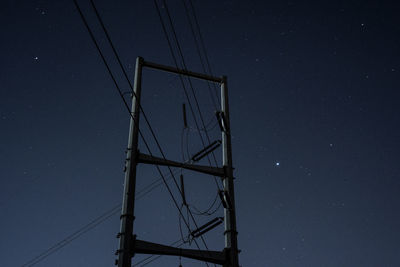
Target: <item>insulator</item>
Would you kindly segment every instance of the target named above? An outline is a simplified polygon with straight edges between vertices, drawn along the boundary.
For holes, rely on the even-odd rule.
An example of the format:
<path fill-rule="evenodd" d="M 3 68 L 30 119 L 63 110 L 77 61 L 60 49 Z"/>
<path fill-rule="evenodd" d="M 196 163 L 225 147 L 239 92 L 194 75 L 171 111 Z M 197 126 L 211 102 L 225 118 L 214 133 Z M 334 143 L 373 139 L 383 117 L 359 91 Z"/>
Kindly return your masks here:
<path fill-rule="evenodd" d="M 226 209 L 228 208 L 227 205 L 226 200 L 225 202 L 223 191 L 221 190 L 220 189 L 218 193 L 220 198 L 220 199 L 224 208 Z"/>
<path fill-rule="evenodd" d="M 183 176 L 181 173 L 180 178 L 180 187 L 181 191 L 182 199 L 184 205 L 187 206 L 187 204 L 185 194 L 184 183 Z"/>
<path fill-rule="evenodd" d="M 224 130 L 222 123 L 220 113 L 221 115 L 221 111 L 216 111 L 215 113 L 219 126 L 221 131 L 223 132 Z"/>
<path fill-rule="evenodd" d="M 221 141 L 219 140 L 217 140 L 215 141 L 192 156 L 192 160 L 194 161 L 198 161 L 202 159 L 202 158 L 206 156 L 217 148 L 221 145 Z"/>
<path fill-rule="evenodd" d="M 188 126 L 187 121 L 186 108 L 185 103 L 182 104 L 183 120 L 184 124 L 184 128 L 187 128 Z"/>
<path fill-rule="evenodd" d="M 219 125 L 222 132 L 225 132 L 227 129 L 226 124 L 227 126 L 226 121 L 226 119 L 224 113 L 225 112 L 220 111 L 216 111 L 215 115 L 216 115 L 218 122 Z"/>
<path fill-rule="evenodd" d="M 221 190 L 219 190 L 219 196 L 221 200 L 222 204 L 225 209 L 231 209 L 232 206 L 230 198 L 228 192 Z"/>
<path fill-rule="evenodd" d="M 198 237 L 209 231 L 217 226 L 223 222 L 223 218 L 221 217 L 217 217 L 195 230 L 190 233 L 193 237 Z"/>

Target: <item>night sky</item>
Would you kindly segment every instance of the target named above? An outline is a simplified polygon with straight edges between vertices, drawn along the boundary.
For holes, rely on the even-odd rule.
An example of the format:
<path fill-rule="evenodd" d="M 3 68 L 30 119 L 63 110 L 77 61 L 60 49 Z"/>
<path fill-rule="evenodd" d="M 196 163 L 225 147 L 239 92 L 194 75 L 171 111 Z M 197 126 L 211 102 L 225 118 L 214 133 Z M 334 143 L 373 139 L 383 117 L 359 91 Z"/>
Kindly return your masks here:
<path fill-rule="evenodd" d="M 399 91 L 400 85 L 400 5 L 394 1 L 193 1 L 214 76 L 228 75 L 233 154 L 240 263 L 244 266 L 302 266 L 307 267 L 400 266 L 400 163 Z M 34 266 L 113 266 L 118 245 L 119 219 L 124 177 L 123 168 L 129 128 L 129 116 L 101 59 L 72 1 L 27 1 L 3 0 L 0 11 L 1 29 L 0 116 L 0 266 L 21 266 L 53 246 L 63 245 L 63 240 L 103 214 L 114 211 L 110 217 L 39 262 Z M 111 1 L 97 0 L 96 5 L 132 82 L 136 56 L 166 65 L 174 65 L 153 1 Z M 142 104 L 167 158 L 183 161 L 202 148 L 192 114 L 187 111 L 189 129 L 183 130 L 182 103 L 188 105 L 178 76 L 151 70 L 144 70 Z M 178 212 L 163 184 L 136 201 L 134 231 L 140 239 L 168 244 L 180 239 Z M 203 73 L 182 1 L 167 1 L 188 69 Z M 213 177 L 183 171 L 188 202 L 200 210 L 206 209 L 214 200 L 217 191 Z M 115 59 L 88 0 L 80 0 L 80 5 L 124 93 L 130 89 Z M 214 115 L 216 97 L 213 86 L 211 95 L 206 83 L 192 80 L 211 141 L 221 138 Z M 159 178 L 154 166 L 138 165 L 137 192 Z M 219 226 L 203 236 L 210 249 L 223 250 L 223 227 Z M 179 258 L 163 256 L 147 266 L 179 266 Z M 141 128 L 155 156 L 160 154 L 142 117 Z M 211 217 L 195 216 L 200 225 L 223 213 L 221 208 Z M 182 259 L 182 266 L 206 266 L 202 262 Z M 167 24 L 165 8 L 161 8 L 163 18 Z M 132 262 L 146 258 L 139 254 Z M 140 151 L 147 152 L 140 140 Z M 176 188 L 174 193 L 181 204 Z"/>

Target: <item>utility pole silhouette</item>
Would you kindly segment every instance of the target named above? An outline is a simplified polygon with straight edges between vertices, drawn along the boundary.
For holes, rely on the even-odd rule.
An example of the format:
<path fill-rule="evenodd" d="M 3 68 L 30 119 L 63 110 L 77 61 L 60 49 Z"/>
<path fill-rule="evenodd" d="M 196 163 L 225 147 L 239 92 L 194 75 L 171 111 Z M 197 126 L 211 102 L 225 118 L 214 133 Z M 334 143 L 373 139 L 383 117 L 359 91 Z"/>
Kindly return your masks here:
<path fill-rule="evenodd" d="M 130 127 L 127 154 L 123 201 L 121 217 L 120 231 L 117 235 L 119 239 L 118 259 L 115 264 L 119 267 L 131 267 L 132 257 L 136 254 L 174 255 L 222 265 L 224 267 L 239 267 L 238 258 L 238 250 L 235 207 L 230 124 L 227 80 L 225 76 L 217 77 L 145 61 L 139 56 L 136 61 L 134 84 L 134 93 L 132 100 Z M 215 167 L 199 165 L 191 163 L 184 163 L 140 153 L 138 149 L 140 103 L 142 71 L 144 67 L 191 77 L 220 84 L 221 88 L 221 110 L 216 113 L 222 135 L 222 142 L 214 142 L 197 153 L 194 157 L 201 158 L 222 145 L 222 167 Z M 190 233 L 193 238 L 199 237 L 224 221 L 224 227 L 225 245 L 223 250 L 219 251 L 184 249 L 150 242 L 137 239 L 133 233 L 135 189 L 136 181 L 136 168 L 139 163 L 182 168 L 220 177 L 223 181 L 223 190 L 219 191 L 220 196 L 224 209 L 224 218 L 216 218 Z"/>

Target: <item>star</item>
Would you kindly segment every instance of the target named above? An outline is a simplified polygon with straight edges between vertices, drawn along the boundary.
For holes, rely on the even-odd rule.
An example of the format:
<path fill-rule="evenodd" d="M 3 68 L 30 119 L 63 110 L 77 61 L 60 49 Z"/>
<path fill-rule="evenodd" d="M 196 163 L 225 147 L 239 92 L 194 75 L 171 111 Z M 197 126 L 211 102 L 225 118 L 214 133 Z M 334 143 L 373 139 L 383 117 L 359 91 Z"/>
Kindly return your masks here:
<path fill-rule="evenodd" d="M 38 57 L 36 56 L 35 55 L 34 60 L 38 60 Z"/>
<path fill-rule="evenodd" d="M 280 166 L 280 162 L 276 162 L 275 164 L 276 166 Z"/>

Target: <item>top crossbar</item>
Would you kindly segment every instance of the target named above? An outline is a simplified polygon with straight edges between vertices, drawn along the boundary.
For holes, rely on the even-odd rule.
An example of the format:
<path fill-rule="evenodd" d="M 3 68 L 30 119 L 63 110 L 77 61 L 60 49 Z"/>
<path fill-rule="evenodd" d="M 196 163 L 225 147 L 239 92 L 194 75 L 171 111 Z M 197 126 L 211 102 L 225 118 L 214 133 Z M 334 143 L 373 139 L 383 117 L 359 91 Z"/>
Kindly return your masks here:
<path fill-rule="evenodd" d="M 145 67 L 156 69 L 183 75 L 192 77 L 204 80 L 211 81 L 217 83 L 223 83 L 223 78 L 221 77 L 216 77 L 201 73 L 194 72 L 177 68 L 156 63 L 149 62 L 147 61 L 143 61 L 142 66 Z"/>

